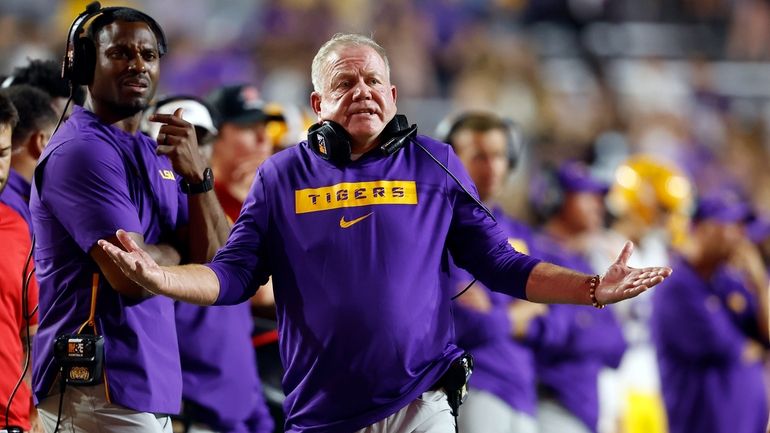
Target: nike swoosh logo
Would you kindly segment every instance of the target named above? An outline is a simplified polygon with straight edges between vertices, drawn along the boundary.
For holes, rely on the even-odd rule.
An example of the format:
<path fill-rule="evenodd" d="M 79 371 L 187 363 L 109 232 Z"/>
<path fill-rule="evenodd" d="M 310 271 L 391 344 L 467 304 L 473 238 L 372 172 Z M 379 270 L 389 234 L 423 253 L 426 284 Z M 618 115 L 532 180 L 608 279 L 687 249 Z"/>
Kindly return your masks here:
<path fill-rule="evenodd" d="M 361 221 L 365 219 L 373 214 L 373 212 L 370 212 L 370 213 L 349 221 L 345 221 L 345 216 L 341 217 L 339 224 L 341 228 L 348 228 Z"/>

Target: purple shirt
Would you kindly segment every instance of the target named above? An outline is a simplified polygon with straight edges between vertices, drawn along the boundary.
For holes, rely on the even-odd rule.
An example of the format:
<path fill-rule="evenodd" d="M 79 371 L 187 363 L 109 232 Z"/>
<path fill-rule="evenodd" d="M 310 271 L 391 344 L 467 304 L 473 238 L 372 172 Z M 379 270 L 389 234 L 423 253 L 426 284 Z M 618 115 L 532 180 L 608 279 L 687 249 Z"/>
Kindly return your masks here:
<path fill-rule="evenodd" d="M 6 186 L 0 195 L 0 202 L 4 203 L 15 210 L 27 223 L 30 230 L 30 235 L 32 232 L 32 227 L 31 216 L 29 208 L 29 204 L 31 185 L 15 169 L 10 169 Z"/>
<path fill-rule="evenodd" d="M 706 282 L 683 257 L 677 255 L 672 258 L 671 266 L 675 271 L 653 294 L 652 334 L 657 350 L 664 399 L 669 417 L 669 429 L 671 433 L 756 433 L 765 431 L 768 412 L 762 360 L 745 357 L 744 350 L 749 338 L 741 326 L 746 310 L 752 304 L 745 299 L 747 292 L 742 280 L 723 270 Z M 737 301 L 734 296 L 744 297 L 743 302 Z"/>
<path fill-rule="evenodd" d="M 443 170 L 413 143 L 387 158 L 374 151 L 341 168 L 321 159 L 304 143 L 274 155 L 261 167 L 227 243 L 210 265 L 220 279 L 219 305 L 245 301 L 272 273 L 277 307 L 284 376 L 286 427 L 287 432 L 355 431 L 383 419 L 410 403 L 437 381 L 462 351 L 453 343 L 453 330 L 447 285 L 448 250 L 459 265 L 472 271 L 489 287 L 523 297 L 527 278 L 538 261 L 512 250 L 502 229 L 475 204 Z M 424 136 L 417 138 L 469 187 L 473 184 L 450 147 Z"/>
<path fill-rule="evenodd" d="M 172 299 L 159 296 L 138 300 L 122 296 L 110 286 L 88 253 L 98 239 L 112 236 L 118 228 L 142 234 L 146 243 L 153 244 L 171 239 L 176 229 L 187 221 L 186 199 L 181 193 L 169 160 L 155 154 L 155 142 L 141 134 L 131 135 L 113 126 L 101 123 L 94 114 L 76 106 L 72 115 L 60 129 L 43 152 L 40 164 L 44 164 L 41 192 L 33 185 L 30 207 L 37 239 L 35 253 L 40 291 L 40 321 L 33 348 L 33 384 L 37 402 L 51 394 L 53 381 L 58 371 L 52 355 L 53 342 L 57 335 L 76 332 L 88 320 L 92 296 L 92 276 L 97 274 L 95 328 L 105 339 L 105 387 L 110 401 L 137 411 L 177 413 L 181 399 L 181 378 Z"/>
<path fill-rule="evenodd" d="M 253 324 L 250 303 L 244 303 L 233 306 L 219 306 L 203 307 L 180 302 L 175 302 L 177 332 L 183 379 L 183 396 L 186 405 L 193 401 L 195 407 L 194 420 L 204 423 L 216 431 L 224 433 L 272 433 L 274 425 L 265 401 L 257 372 L 257 362 L 251 339 Z"/>
<path fill-rule="evenodd" d="M 493 307 L 487 312 L 481 312 L 465 306 L 459 301 L 455 302 L 453 308 L 458 345 L 473 354 L 475 368 L 470 380 L 470 386 L 492 393 L 514 409 L 534 416 L 537 402 L 533 353 L 529 347 L 513 338 L 512 333 L 512 325 L 508 317 L 508 305 L 513 301 L 509 296 L 492 292 L 482 285 L 483 290 L 487 292 Z M 532 233 L 528 227 L 506 216 L 501 209 L 496 207 L 492 210 L 498 223 L 504 230 L 515 249 L 531 255 Z M 464 289 L 473 278 L 462 269 L 452 267 L 450 279 L 450 288 L 457 291 Z"/>
<path fill-rule="evenodd" d="M 534 320 L 527 339 L 535 349 L 537 377 L 543 390 L 552 396 L 574 415 L 585 423 L 590 430 L 596 432 L 599 413 L 598 390 L 598 375 L 603 367 L 617 368 L 627 346 L 620 326 L 611 308 L 597 309 L 591 306 L 565 305 L 549 305 L 549 313 Z M 535 249 L 543 260 L 589 274 L 593 273 L 591 267 L 581 255 L 567 250 L 547 235 L 538 235 L 535 240 Z"/>

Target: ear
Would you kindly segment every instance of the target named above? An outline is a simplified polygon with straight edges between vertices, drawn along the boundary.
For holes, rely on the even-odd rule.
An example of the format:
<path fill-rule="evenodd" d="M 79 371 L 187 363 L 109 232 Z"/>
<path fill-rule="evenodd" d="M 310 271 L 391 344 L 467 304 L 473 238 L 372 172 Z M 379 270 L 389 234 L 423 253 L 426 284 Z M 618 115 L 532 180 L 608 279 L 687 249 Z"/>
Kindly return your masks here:
<path fill-rule="evenodd" d="M 395 85 L 391 85 L 391 92 L 394 103 L 397 101 L 397 89 Z"/>
<path fill-rule="evenodd" d="M 40 130 L 35 130 L 30 136 L 27 142 L 27 148 L 28 152 L 34 159 L 38 160 L 42 153 L 47 143 L 46 135 Z"/>
<path fill-rule="evenodd" d="M 310 97 L 310 101 L 311 107 L 316 115 L 320 116 L 321 106 L 321 97 L 319 93 L 315 91 L 311 93 Z M 320 121 L 320 117 L 319 118 Z"/>

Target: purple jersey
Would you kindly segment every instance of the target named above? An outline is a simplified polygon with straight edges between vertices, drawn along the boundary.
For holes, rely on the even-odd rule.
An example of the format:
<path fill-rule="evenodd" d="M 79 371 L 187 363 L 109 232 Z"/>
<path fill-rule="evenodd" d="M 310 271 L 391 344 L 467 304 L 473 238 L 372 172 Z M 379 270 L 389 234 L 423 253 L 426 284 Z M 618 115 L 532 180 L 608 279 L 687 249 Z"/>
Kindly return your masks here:
<path fill-rule="evenodd" d="M 31 185 L 14 169 L 10 169 L 7 183 L 5 188 L 0 195 L 0 202 L 4 203 L 15 210 L 27 222 L 31 234 L 32 228 L 31 216 L 29 208 L 29 202 Z"/>
<path fill-rule="evenodd" d="M 547 395 L 551 395 L 580 420 L 592 431 L 596 432 L 599 413 L 598 388 L 598 374 L 604 367 L 617 368 L 627 347 L 619 324 L 611 308 L 597 309 L 591 306 L 567 305 L 549 305 L 549 313 L 534 320 L 527 339 L 535 349 L 536 369 L 541 388 Z M 591 267 L 581 255 L 567 250 L 547 235 L 540 235 L 535 238 L 535 249 L 543 260 L 589 274 L 593 273 Z"/>
<path fill-rule="evenodd" d="M 249 302 L 231 306 L 217 306 L 205 307 L 179 302 L 175 302 L 176 321 L 183 380 L 183 397 L 186 405 L 194 404 L 194 420 L 203 422 L 214 430 L 224 433 L 272 433 L 274 425 L 265 401 L 257 372 L 256 358 L 251 339 L 253 323 Z"/>
<path fill-rule="evenodd" d="M 723 269 L 709 280 L 704 280 L 683 257 L 675 255 L 670 266 L 676 271 L 653 293 L 652 337 L 656 345 L 661 377 L 661 382 L 671 433 L 699 432 L 706 433 L 749 433 L 764 432 L 768 415 L 767 401 L 761 358 L 749 356 L 746 347 L 750 335 L 741 326 L 751 305 L 746 298 L 747 292 L 741 279 Z"/>
<path fill-rule="evenodd" d="M 488 287 L 523 297 L 527 278 L 538 261 L 512 250 L 502 229 L 433 161 L 413 143 L 387 158 L 374 151 L 344 166 L 338 167 L 320 158 L 304 143 L 274 155 L 261 167 L 227 243 L 210 265 L 220 280 L 219 304 L 237 303 L 246 299 L 273 274 L 284 375 L 286 426 L 288 432 L 354 431 L 383 419 L 410 403 L 437 381 L 462 351 L 453 343 L 453 328 L 447 286 L 448 250 L 459 265 L 475 273 Z M 449 146 L 420 135 L 418 139 L 466 185 L 473 185 Z"/>
<path fill-rule="evenodd" d="M 159 296 L 138 300 L 125 297 L 112 289 L 89 254 L 98 239 L 112 236 L 118 228 L 143 235 L 146 243 L 155 244 L 171 238 L 178 227 L 187 222 L 187 208 L 168 157 L 155 155 L 155 142 L 142 134 L 131 135 L 113 126 L 104 124 L 92 113 L 76 106 L 72 115 L 53 138 L 40 158 L 44 168 L 41 185 L 33 185 L 30 207 L 37 240 L 35 254 L 40 291 L 40 311 L 39 328 L 33 346 L 33 382 L 36 399 L 41 400 L 50 393 L 58 370 L 53 358 L 53 341 L 58 335 L 77 332 L 89 317 L 91 302 L 95 303 L 95 332 L 104 336 L 105 368 L 104 384 L 108 400 L 137 411 L 177 413 L 181 399 L 181 378 L 172 299 Z"/>
<path fill-rule="evenodd" d="M 512 335 L 512 325 L 508 317 L 508 305 L 513 301 L 510 296 L 492 292 L 487 288 L 482 286 L 490 298 L 493 307 L 487 312 L 481 312 L 465 306 L 460 302 L 455 302 L 453 309 L 456 329 L 457 343 L 473 355 L 475 368 L 469 384 L 473 387 L 490 392 L 515 409 L 534 416 L 537 404 L 533 353 L 531 349 L 524 344 L 514 339 Z M 506 216 L 502 210 L 496 207 L 492 210 L 498 223 L 504 230 L 508 237 L 509 243 L 518 251 L 531 255 L 532 233 L 528 227 Z M 450 275 L 450 289 L 458 291 L 464 289 L 474 278 L 462 270 L 453 266 Z"/>

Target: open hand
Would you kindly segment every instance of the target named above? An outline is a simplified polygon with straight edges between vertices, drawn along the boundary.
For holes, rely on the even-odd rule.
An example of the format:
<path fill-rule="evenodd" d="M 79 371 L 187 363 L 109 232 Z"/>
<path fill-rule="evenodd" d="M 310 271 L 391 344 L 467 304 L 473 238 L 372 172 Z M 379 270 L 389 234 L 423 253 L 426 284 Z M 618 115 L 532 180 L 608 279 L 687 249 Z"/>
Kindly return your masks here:
<path fill-rule="evenodd" d="M 660 283 L 671 274 L 672 270 L 668 267 L 650 267 L 637 269 L 628 266 L 627 262 L 633 251 L 633 242 L 627 241 L 624 246 L 616 261 L 612 264 L 601 278 L 595 293 L 597 301 L 601 304 L 609 304 L 614 303 L 637 296 L 652 287 Z"/>
<path fill-rule="evenodd" d="M 111 243 L 103 239 L 98 240 L 98 244 L 114 262 L 126 276 L 152 293 L 157 294 L 164 285 L 167 277 L 165 272 L 161 268 L 146 251 L 142 250 L 124 230 L 120 229 L 115 233 L 118 239 L 126 250 L 126 251 Z"/>

